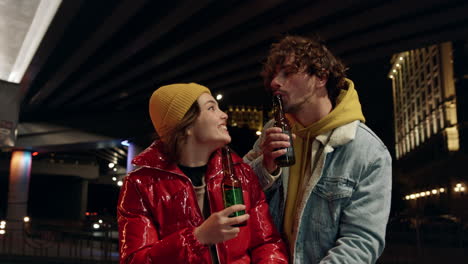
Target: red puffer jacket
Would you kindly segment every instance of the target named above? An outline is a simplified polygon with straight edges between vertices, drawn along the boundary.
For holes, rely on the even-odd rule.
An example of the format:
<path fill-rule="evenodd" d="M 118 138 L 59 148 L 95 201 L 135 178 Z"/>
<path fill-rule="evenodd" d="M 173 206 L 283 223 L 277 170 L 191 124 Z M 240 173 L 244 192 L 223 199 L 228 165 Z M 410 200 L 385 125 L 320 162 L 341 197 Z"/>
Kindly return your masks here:
<path fill-rule="evenodd" d="M 175 164 L 167 161 L 167 157 L 161 151 L 161 142 L 155 142 L 132 161 L 141 168 L 132 172 L 126 177 L 120 193 L 118 205 L 118 217 L 120 248 L 120 263 L 212 263 L 208 246 L 202 245 L 193 234 L 195 228 L 203 223 L 204 219 L 198 205 L 194 189 L 190 180 Z M 273 224 L 265 198 L 256 176 L 248 165 L 242 162 L 240 157 L 233 154 L 234 171 L 242 183 L 244 200 L 247 210 L 250 215 L 247 226 L 240 227 L 240 232 L 237 237 L 216 245 L 220 263 L 288 263 L 287 250 Z M 211 212 L 216 212 L 224 209 L 221 188 L 221 182 L 223 177 L 222 168 L 221 153 L 219 149 L 212 156 L 208 164 L 205 179 Z"/>

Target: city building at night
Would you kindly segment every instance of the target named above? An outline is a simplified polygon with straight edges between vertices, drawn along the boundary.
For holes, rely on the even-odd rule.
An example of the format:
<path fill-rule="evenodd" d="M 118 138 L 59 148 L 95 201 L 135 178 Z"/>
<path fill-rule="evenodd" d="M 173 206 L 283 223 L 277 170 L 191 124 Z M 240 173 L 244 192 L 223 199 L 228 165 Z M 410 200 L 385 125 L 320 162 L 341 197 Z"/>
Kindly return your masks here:
<path fill-rule="evenodd" d="M 401 187 L 399 193 L 401 198 L 406 201 L 409 207 L 425 214 L 452 214 L 458 216 L 464 215 L 468 208 L 464 204 L 468 176 L 463 167 L 468 161 L 466 135 L 467 127 L 467 106 L 468 72 L 467 68 L 468 42 L 464 41 L 447 42 L 394 54 L 391 61 L 392 65 L 388 77 L 392 80 L 394 108 L 394 126 L 396 166 L 396 178 Z"/>
<path fill-rule="evenodd" d="M 261 107 L 254 106 L 234 105 L 229 105 L 227 111 L 229 117 L 228 121 L 228 125 L 232 127 L 246 127 L 251 130 L 257 131 L 261 131 L 263 127 L 263 122 L 264 118 L 263 117 L 264 113 Z"/>

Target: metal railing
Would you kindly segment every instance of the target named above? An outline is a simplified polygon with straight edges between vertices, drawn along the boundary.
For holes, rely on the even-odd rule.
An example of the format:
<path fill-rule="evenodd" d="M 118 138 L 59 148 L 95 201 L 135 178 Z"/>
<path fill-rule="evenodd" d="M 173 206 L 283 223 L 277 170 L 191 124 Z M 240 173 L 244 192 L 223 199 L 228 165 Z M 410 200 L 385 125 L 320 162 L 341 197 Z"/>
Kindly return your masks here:
<path fill-rule="evenodd" d="M 68 232 L 61 230 L 34 229 L 26 224 L 23 226 L 17 223 L 18 228 L 8 228 L 5 233 L 0 235 L 0 260 L 6 260 L 18 262 L 31 263 L 31 260 L 37 261 L 41 260 L 44 263 L 88 263 L 105 264 L 118 263 L 119 258 L 118 253 L 118 241 L 116 232 L 111 230 L 102 230 L 98 232 Z"/>

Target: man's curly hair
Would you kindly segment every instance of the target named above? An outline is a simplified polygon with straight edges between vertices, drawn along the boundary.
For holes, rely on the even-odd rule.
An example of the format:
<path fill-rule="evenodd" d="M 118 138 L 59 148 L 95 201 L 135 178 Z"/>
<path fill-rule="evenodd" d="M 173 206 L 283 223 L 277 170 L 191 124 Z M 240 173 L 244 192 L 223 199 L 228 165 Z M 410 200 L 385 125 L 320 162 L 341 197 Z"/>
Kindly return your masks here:
<path fill-rule="evenodd" d="M 317 37 L 311 38 L 307 38 L 299 36 L 287 36 L 277 43 L 272 44 L 268 57 L 263 66 L 262 74 L 265 86 L 269 90 L 271 82 L 277 73 L 277 67 L 279 66 L 286 71 L 287 74 L 302 72 L 302 71 L 312 75 L 314 74 L 320 78 L 324 77 L 328 77 L 327 86 L 328 95 L 334 106 L 341 89 L 347 89 L 348 85 L 345 79 L 346 75 L 345 73 L 347 69 L 344 64 L 333 55 L 326 47 L 322 41 Z M 285 61 L 291 56 L 294 60 L 291 65 L 284 65 Z"/>

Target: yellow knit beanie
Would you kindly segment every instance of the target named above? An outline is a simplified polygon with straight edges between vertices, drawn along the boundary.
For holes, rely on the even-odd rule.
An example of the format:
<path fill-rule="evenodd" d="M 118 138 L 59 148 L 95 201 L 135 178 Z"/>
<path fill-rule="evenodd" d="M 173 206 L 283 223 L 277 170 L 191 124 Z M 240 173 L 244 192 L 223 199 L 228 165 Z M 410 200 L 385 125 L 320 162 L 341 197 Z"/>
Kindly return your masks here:
<path fill-rule="evenodd" d="M 179 84 L 174 84 L 163 86 L 154 91 L 150 99 L 149 106 L 149 112 L 154 127 L 161 138 L 164 138 L 182 119 L 194 102 L 196 102 L 199 96 L 204 93 L 212 94 L 207 87 L 194 83 L 177 83 Z"/>

